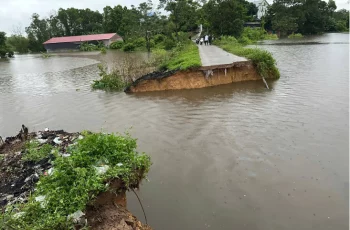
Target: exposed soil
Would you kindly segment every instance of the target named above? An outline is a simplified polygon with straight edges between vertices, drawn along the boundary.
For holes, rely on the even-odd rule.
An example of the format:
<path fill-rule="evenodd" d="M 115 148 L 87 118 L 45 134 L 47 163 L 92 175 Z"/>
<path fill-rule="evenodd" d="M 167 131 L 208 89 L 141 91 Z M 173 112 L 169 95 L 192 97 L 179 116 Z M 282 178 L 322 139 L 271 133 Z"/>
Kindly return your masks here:
<path fill-rule="evenodd" d="M 28 133 L 28 130 L 24 131 L 22 129 L 18 135 L 13 137 L 9 137 L 0 142 L 0 208 L 3 208 L 10 204 L 27 202 L 29 194 L 34 191 L 35 185 L 41 175 L 45 174 L 52 166 L 51 161 L 55 157 L 50 154 L 45 158 L 37 162 L 30 161 L 24 162 L 21 157 L 26 154 L 25 147 L 25 142 L 34 138 L 44 145 L 46 143 L 58 147 L 60 154 L 66 154 L 67 147 L 74 142 L 77 138 L 81 138 L 80 133 L 68 133 L 62 130 L 54 131 L 43 131 Z M 91 229 L 102 230 L 152 230 L 149 226 L 143 224 L 126 209 L 126 197 L 125 193 L 127 188 L 117 179 L 109 183 L 112 190 L 107 192 L 101 193 L 93 203 L 86 208 L 85 215 L 87 222 L 91 227 Z M 134 185 L 131 187 L 136 187 L 139 185 Z M 81 228 L 77 225 L 77 229 Z"/>
<path fill-rule="evenodd" d="M 241 62 L 233 66 L 226 68 L 222 68 L 210 70 L 199 70 L 176 71 L 172 73 L 168 72 L 166 76 L 161 75 L 161 72 L 159 77 L 143 77 L 136 81 L 129 87 L 124 92 L 143 92 L 156 91 L 167 90 L 188 89 L 201 88 L 208 87 L 236 82 L 256 80 L 262 80 L 261 76 L 257 72 L 255 66 L 249 61 Z"/>
<path fill-rule="evenodd" d="M 127 202 L 126 201 L 126 195 L 125 193 L 126 189 L 123 185 L 119 180 L 114 180 L 110 185 L 116 193 L 111 191 L 100 194 L 97 198 L 93 205 L 88 206 L 86 210 L 86 217 L 89 225 L 92 229 L 99 230 L 151 230 L 152 228 L 147 225 L 142 224 L 141 222 L 126 209 Z"/>

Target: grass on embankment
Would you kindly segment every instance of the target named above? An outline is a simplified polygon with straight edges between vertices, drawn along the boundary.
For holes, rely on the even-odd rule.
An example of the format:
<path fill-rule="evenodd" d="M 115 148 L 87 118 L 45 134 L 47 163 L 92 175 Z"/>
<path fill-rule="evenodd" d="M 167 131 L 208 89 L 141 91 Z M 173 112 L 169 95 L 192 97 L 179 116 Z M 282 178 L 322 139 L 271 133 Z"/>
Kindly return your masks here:
<path fill-rule="evenodd" d="M 262 76 L 266 78 L 270 78 L 277 79 L 281 76 L 276 66 L 276 62 L 271 53 L 267 51 L 261 49 L 255 48 L 246 48 L 241 44 L 233 37 L 229 36 L 224 36 L 219 40 L 214 40 L 214 44 L 229 52 L 238 56 L 244 57 L 252 61 L 256 67 L 258 73 Z"/>
<path fill-rule="evenodd" d="M 172 50 L 168 53 L 166 58 L 163 58 L 164 62 L 160 64 L 160 69 L 165 70 L 173 70 L 177 69 L 182 70 L 186 70 L 195 68 L 199 68 L 201 65 L 201 59 L 200 59 L 198 47 L 191 41 L 184 43 L 180 43 Z"/>
<path fill-rule="evenodd" d="M 110 189 L 109 182 L 117 178 L 123 182 L 125 186 L 133 188 L 138 187 L 140 180 L 146 176 L 151 164 L 150 157 L 145 154 L 136 152 L 136 140 L 132 138 L 128 135 L 124 136 L 114 134 L 94 133 L 85 132 L 81 134 L 85 137 L 79 140 L 74 144 L 68 147 L 67 152 L 72 155 L 68 157 L 59 156 L 57 147 L 48 148 L 42 151 L 46 151 L 46 156 L 53 153 L 56 159 L 52 162 L 53 168 L 52 174 L 44 175 L 40 175 L 40 178 L 36 185 L 36 190 L 31 194 L 27 203 L 19 204 L 11 206 L 7 206 L 5 211 L 0 214 L 0 229 L 31 229 L 35 230 L 54 229 L 75 229 L 73 221 L 69 216 L 74 213 L 80 210 L 84 212 L 87 204 L 91 204 L 96 196 L 101 193 Z M 38 143 L 27 146 L 27 152 L 33 156 L 33 148 L 38 148 Z M 101 174 L 101 169 L 106 170 Z M 83 229 L 88 229 L 85 225 Z M 39 156 L 43 157 L 42 152 Z"/>

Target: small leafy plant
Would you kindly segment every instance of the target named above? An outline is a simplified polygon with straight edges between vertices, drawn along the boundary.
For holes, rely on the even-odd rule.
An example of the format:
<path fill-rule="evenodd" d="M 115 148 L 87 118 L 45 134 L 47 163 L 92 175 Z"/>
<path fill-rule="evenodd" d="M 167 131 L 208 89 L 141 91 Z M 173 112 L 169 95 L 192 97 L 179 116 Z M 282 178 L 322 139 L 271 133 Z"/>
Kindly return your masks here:
<path fill-rule="evenodd" d="M 33 141 L 28 141 L 25 146 L 25 153 L 23 157 L 22 158 L 23 161 L 32 161 L 37 162 L 49 156 L 49 155 L 54 148 L 53 146 L 49 144 L 45 144 L 41 146 L 40 147 L 40 143 L 38 141 L 32 140 Z"/>
<path fill-rule="evenodd" d="M 50 175 L 41 176 L 36 186 L 35 192 L 31 194 L 27 203 L 7 207 L 4 213 L 0 213 L 0 226 L 4 229 L 31 229 L 35 230 L 54 229 L 75 229 L 73 221 L 68 216 L 80 210 L 84 211 L 87 204 L 93 201 L 99 193 L 108 190 L 109 181 L 114 180 L 116 177 L 124 183 L 125 188 L 136 188 L 149 170 L 151 164 L 150 157 L 143 153 L 139 154 L 136 150 L 136 140 L 130 137 L 128 134 L 124 135 L 83 132 L 84 139 L 78 140 L 76 144 L 70 146 L 67 151 L 71 153 L 71 157 L 62 157 L 58 156 L 53 162 L 54 169 Z M 108 170 L 103 173 L 98 173 L 99 166 Z"/>

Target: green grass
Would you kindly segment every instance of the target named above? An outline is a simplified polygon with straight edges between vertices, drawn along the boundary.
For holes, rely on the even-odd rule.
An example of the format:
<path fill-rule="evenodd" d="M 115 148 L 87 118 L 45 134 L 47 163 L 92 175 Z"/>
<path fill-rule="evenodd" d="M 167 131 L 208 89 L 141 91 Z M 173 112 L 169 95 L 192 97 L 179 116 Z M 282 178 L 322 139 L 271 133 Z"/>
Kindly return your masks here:
<path fill-rule="evenodd" d="M 291 39 L 299 38 L 303 38 L 304 36 L 300 33 L 293 34 L 295 33 L 291 34 L 287 37 Z"/>
<path fill-rule="evenodd" d="M 109 181 L 117 178 L 124 182 L 126 187 L 136 188 L 149 170 L 151 164 L 150 157 L 143 153 L 139 154 L 136 150 L 136 140 L 131 138 L 128 134 L 124 135 L 83 132 L 84 138 L 77 141 L 77 144 L 70 146 L 67 152 L 71 153 L 70 157 L 57 157 L 53 162 L 54 169 L 52 174 L 47 176 L 41 176 L 36 186 L 35 192 L 31 194 L 27 203 L 7 207 L 5 212 L 0 214 L 0 225 L 1 229 L 31 229 L 35 230 L 54 229 L 75 229 L 72 220 L 67 218 L 67 216 L 79 210 L 84 212 L 87 204 L 91 203 L 98 194 L 109 189 Z M 109 165 L 109 168 L 105 174 L 98 174 L 95 167 L 99 167 Z M 45 200 L 41 202 L 34 199 L 39 196 L 43 196 Z"/>
<path fill-rule="evenodd" d="M 189 41 L 188 43 L 183 44 L 179 43 L 177 47 L 170 51 L 170 56 L 161 64 L 161 68 L 164 69 L 169 70 L 173 70 L 177 69 L 184 70 L 195 68 L 197 68 L 201 66 L 201 62 L 199 54 L 198 48 L 193 42 Z"/>
<path fill-rule="evenodd" d="M 215 41 L 215 45 L 217 45 L 228 52 L 240 56 L 245 57 L 253 62 L 257 69 L 257 72 L 262 76 L 266 78 L 270 78 L 277 79 L 281 76 L 276 66 L 276 62 L 271 53 L 267 51 L 261 49 L 255 48 L 244 48 L 235 38 L 225 36 L 220 39 Z"/>

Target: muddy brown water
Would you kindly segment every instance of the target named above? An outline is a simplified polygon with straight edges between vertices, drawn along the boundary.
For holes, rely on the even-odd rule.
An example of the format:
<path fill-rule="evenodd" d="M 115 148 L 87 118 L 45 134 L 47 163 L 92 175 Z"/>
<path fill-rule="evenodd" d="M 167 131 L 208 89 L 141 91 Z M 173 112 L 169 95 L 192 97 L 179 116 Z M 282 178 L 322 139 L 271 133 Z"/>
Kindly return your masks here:
<path fill-rule="evenodd" d="M 86 129 L 95 131 L 122 132 L 130 129 L 131 134 L 138 138 L 139 150 L 151 154 L 153 163 L 148 182 L 144 182 L 139 193 L 146 211 L 149 224 L 156 229 L 228 229 L 268 230 L 273 229 L 330 229 L 343 230 L 348 229 L 349 219 L 348 202 L 349 170 L 349 121 L 349 53 L 348 34 L 327 34 L 299 40 L 270 41 L 258 46 L 272 52 L 277 60 L 281 75 L 280 80 L 269 83 L 273 90 L 266 90 L 262 82 L 248 82 L 203 89 L 148 93 L 131 95 L 90 90 L 90 82 L 98 77 L 97 63 L 102 60 L 119 60 L 123 54 L 111 51 L 105 56 L 97 54 L 71 54 L 43 59 L 38 55 L 22 55 L 8 61 L 0 61 L 0 136 L 15 135 L 23 122 L 32 130 L 41 130 L 46 127 L 74 132 Z M 133 193 L 128 195 L 128 204 L 131 211 L 143 221 L 143 213 Z M 287 43 L 302 42 L 294 46 Z"/>

